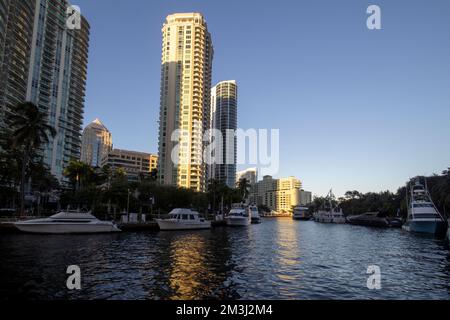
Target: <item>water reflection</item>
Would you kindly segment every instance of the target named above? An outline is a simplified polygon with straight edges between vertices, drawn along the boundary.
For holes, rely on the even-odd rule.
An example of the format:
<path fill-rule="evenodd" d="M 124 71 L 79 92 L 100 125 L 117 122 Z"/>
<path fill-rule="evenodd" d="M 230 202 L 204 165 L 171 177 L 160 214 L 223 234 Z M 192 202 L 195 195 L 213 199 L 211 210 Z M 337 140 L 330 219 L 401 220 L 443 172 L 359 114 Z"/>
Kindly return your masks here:
<path fill-rule="evenodd" d="M 172 298 L 187 299 L 194 299 L 201 290 L 203 280 L 207 281 L 213 276 L 207 265 L 205 256 L 206 252 L 205 248 L 204 239 L 198 234 L 185 234 L 172 241 L 169 247 L 171 259 L 171 263 L 168 271 L 169 275 L 169 287 L 177 294 Z"/>
<path fill-rule="evenodd" d="M 20 298 L 29 299 L 254 299 L 379 299 L 449 299 L 450 257 L 447 244 L 434 238 L 417 236 L 395 229 L 373 229 L 355 226 L 322 224 L 286 219 L 265 219 L 263 223 L 245 228 L 218 228 L 206 231 L 172 232 L 124 233 L 113 235 L 71 236 L 2 235 L 0 239 L 0 299 Z M 65 268 L 73 263 L 79 265 L 82 271 L 82 291 L 68 291 L 65 285 L 67 277 Z M 376 291 L 366 289 L 367 267 L 370 263 L 379 265 L 382 272 L 382 290 Z"/>

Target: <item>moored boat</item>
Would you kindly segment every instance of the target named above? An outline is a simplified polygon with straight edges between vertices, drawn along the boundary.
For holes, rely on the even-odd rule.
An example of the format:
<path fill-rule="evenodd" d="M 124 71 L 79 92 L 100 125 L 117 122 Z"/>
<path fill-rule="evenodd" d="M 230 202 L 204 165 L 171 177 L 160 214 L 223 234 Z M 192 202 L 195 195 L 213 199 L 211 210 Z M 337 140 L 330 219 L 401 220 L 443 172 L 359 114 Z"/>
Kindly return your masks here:
<path fill-rule="evenodd" d="M 367 212 L 359 215 L 349 216 L 347 218 L 347 223 L 354 225 L 368 226 L 373 227 L 389 227 L 390 225 L 388 219 L 384 217 L 380 217 L 378 212 Z"/>
<path fill-rule="evenodd" d="M 295 208 L 294 206 L 292 218 L 295 220 L 310 220 L 311 218 L 311 216 L 309 212 L 309 208 L 304 206 L 296 206 Z"/>
<path fill-rule="evenodd" d="M 324 223 L 328 223 L 343 224 L 347 222 L 341 208 L 338 207 L 333 204 L 333 200 L 335 199 L 334 195 L 330 189 L 323 207 L 313 214 L 314 221 Z"/>
<path fill-rule="evenodd" d="M 235 204 L 229 212 L 225 219 L 228 226 L 247 226 L 251 224 L 251 217 L 248 210 L 243 205 L 239 204 Z"/>
<path fill-rule="evenodd" d="M 403 222 L 402 218 L 398 217 L 389 217 L 387 218 L 389 225 L 389 227 L 394 228 L 401 228 L 403 224 Z"/>
<path fill-rule="evenodd" d="M 43 234 L 56 234 L 101 233 L 120 232 L 121 230 L 117 227 L 115 223 L 108 221 L 103 221 L 99 220 L 89 212 L 71 211 L 63 211 L 47 218 L 37 219 L 15 222 L 14 224 L 16 228 L 23 232 Z"/>
<path fill-rule="evenodd" d="M 201 218 L 198 212 L 190 209 L 182 208 L 177 208 L 170 211 L 168 219 L 155 219 L 160 229 L 164 231 L 185 230 L 211 229 L 211 222 Z"/>
<path fill-rule="evenodd" d="M 418 176 L 409 182 L 407 186 L 407 197 L 408 213 L 406 221 L 403 227 L 404 230 L 412 232 L 433 234 L 440 236 L 444 236 L 447 228 L 447 223 L 434 204 L 428 191 L 426 179 L 424 179 L 424 184 Z"/>
<path fill-rule="evenodd" d="M 261 222 L 261 219 L 258 208 L 256 205 L 253 204 L 248 206 L 248 210 L 251 218 L 251 223 L 256 224 Z"/>

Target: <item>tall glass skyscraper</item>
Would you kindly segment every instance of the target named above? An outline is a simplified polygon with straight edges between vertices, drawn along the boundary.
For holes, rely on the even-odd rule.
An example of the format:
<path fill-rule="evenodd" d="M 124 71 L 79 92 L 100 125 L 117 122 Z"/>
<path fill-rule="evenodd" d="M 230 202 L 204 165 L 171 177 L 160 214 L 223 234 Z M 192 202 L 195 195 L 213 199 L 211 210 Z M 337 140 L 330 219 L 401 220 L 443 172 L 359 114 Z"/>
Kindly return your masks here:
<path fill-rule="evenodd" d="M 211 37 L 208 31 L 206 21 L 200 13 L 177 13 L 167 17 L 162 30 L 163 39 L 162 44 L 161 95 L 159 129 L 159 151 L 158 174 L 160 183 L 200 191 L 205 190 L 207 168 L 203 160 L 203 151 L 208 141 L 203 141 L 203 135 L 210 127 L 210 98 L 213 50 Z"/>
<path fill-rule="evenodd" d="M 211 178 L 224 183 L 231 188 L 234 188 L 236 183 L 236 166 L 237 140 L 235 135 L 231 136 L 231 132 L 235 132 L 237 128 L 237 85 L 235 80 L 220 82 L 211 89 L 211 127 L 220 131 L 222 136 L 222 151 L 215 155 L 222 159 L 216 159 L 217 164 L 212 164 L 209 175 Z"/>
<path fill-rule="evenodd" d="M 6 113 L 11 111 L 11 107 L 20 102 L 29 101 L 34 103 L 49 116 L 49 123 L 56 129 L 57 135 L 41 151 L 45 162 L 59 180 L 63 181 L 63 170 L 71 158 L 80 159 L 81 138 L 88 59 L 89 33 L 90 26 L 85 18 L 81 15 L 81 29 L 69 29 L 66 22 L 69 4 L 68 0 L 0 0 L 1 19 L 0 23 L 1 33 L 1 38 L 6 40 L 0 44 L 1 72 L 2 89 L 5 82 L 6 90 L 0 90 L 0 99 L 3 121 Z M 18 74 L 13 70 L 19 70 Z"/>

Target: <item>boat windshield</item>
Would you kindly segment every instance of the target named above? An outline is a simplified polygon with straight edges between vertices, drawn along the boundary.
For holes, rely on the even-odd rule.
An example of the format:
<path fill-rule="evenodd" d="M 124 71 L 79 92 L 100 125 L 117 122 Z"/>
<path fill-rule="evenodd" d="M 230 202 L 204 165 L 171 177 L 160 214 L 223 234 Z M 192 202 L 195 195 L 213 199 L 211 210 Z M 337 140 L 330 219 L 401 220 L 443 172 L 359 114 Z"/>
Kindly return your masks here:
<path fill-rule="evenodd" d="M 169 215 L 170 219 L 181 220 L 196 220 L 195 215 L 196 214 L 190 213 L 184 213 L 182 214 L 171 214 Z"/>
<path fill-rule="evenodd" d="M 413 206 L 415 208 L 422 208 L 429 207 L 433 208 L 434 206 L 430 203 L 414 203 Z"/>
<path fill-rule="evenodd" d="M 231 210 L 229 213 L 229 215 L 238 216 L 243 216 L 245 215 L 243 211 L 241 210 Z"/>

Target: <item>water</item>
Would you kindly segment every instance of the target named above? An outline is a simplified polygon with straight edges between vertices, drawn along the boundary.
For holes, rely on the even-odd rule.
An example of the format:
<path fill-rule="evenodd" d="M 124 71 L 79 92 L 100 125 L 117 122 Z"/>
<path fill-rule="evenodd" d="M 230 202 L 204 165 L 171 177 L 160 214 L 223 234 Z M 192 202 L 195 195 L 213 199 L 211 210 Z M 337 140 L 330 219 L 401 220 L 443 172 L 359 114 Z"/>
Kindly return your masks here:
<path fill-rule="evenodd" d="M 445 241 L 430 237 L 410 234 L 399 229 L 376 229 L 357 226 L 324 224 L 286 219 L 264 219 L 263 223 L 246 228 L 219 228 L 211 230 L 183 232 L 149 232 L 94 235 L 0 235 L 0 299 L 20 298 L 35 299 L 264 299 L 450 299 L 450 256 L 448 246 Z M 82 273 L 82 291 L 69 291 L 66 287 L 66 267 L 74 264 L 79 265 Z M 366 272 L 369 265 L 378 265 L 381 269 L 381 290 L 369 290 L 366 285 L 369 276 Z"/>

